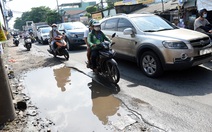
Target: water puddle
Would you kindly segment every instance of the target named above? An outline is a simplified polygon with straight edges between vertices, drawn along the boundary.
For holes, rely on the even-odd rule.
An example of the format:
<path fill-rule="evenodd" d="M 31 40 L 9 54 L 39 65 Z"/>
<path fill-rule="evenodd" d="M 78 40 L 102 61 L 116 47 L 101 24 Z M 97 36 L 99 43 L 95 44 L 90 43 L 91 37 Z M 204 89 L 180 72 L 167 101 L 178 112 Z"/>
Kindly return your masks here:
<path fill-rule="evenodd" d="M 118 124 L 120 116 L 123 116 L 128 114 L 121 106 L 121 102 L 111 94 L 111 92 L 108 88 L 101 85 L 95 81 L 91 78 L 73 69 L 69 68 L 60 65 L 52 67 L 34 70 L 26 73 L 24 80 L 25 91 L 31 98 L 32 103 L 38 107 L 39 114 L 46 118 L 47 118 L 54 122 L 57 131 L 67 132 L 72 131 L 85 132 L 102 131 L 100 132 L 110 131 L 114 131 L 114 127 L 110 124 Z"/>

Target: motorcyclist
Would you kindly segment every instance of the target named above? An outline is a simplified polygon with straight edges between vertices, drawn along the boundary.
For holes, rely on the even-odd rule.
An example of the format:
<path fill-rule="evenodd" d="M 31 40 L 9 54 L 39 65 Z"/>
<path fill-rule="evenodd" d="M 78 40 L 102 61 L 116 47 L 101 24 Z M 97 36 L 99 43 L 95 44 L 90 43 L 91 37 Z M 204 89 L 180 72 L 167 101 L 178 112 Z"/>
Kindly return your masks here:
<path fill-rule="evenodd" d="M 101 31 L 100 24 L 98 21 L 94 21 L 92 25 L 94 26 L 92 31 L 89 34 L 87 39 L 89 46 L 90 44 L 91 52 L 91 56 L 92 68 L 95 73 L 97 73 L 97 65 L 96 61 L 99 54 L 98 49 L 99 51 L 98 47 L 99 43 L 100 45 L 102 41 L 103 43 L 105 40 L 111 42 L 111 40 Z"/>
<path fill-rule="evenodd" d="M 207 10 L 205 9 L 201 9 L 199 12 L 199 17 L 195 20 L 194 25 L 194 30 L 197 31 L 207 34 L 211 39 L 212 37 L 212 26 L 206 18 L 207 16 Z"/>
<path fill-rule="evenodd" d="M 49 33 L 50 39 L 51 44 L 50 42 L 51 49 L 52 49 L 54 53 L 56 52 L 55 43 L 55 38 L 59 36 L 57 35 L 62 35 L 57 29 L 57 25 L 55 24 L 53 24 L 51 25 L 52 29 Z"/>
<path fill-rule="evenodd" d="M 87 36 L 88 38 L 89 32 L 91 32 L 93 29 L 93 25 L 92 25 L 96 20 L 95 19 L 91 19 L 88 23 L 88 27 L 84 32 L 84 40 L 87 46 L 87 58 L 88 62 L 87 60 L 88 64 L 87 62 L 87 68 L 89 68 L 91 63 L 90 62 L 91 60 L 90 59 L 91 55 L 90 46 L 87 41 Z"/>
<path fill-rule="evenodd" d="M 57 46 L 57 48 L 55 49 L 57 52 L 57 49 L 63 46 L 66 46 L 67 45 L 63 38 L 65 36 L 59 35 L 56 37 L 55 38 L 55 43 Z"/>

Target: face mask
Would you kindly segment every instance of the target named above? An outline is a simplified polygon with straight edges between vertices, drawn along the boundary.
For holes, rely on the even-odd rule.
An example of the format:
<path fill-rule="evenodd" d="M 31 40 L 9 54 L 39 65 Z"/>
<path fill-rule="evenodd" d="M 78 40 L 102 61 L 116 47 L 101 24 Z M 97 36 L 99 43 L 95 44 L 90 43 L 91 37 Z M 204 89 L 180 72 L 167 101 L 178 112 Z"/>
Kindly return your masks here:
<path fill-rule="evenodd" d="M 53 27 L 54 32 L 56 30 L 58 29 L 55 27 Z"/>
<path fill-rule="evenodd" d="M 206 18 L 207 16 L 207 14 L 203 14 L 203 17 Z"/>
<path fill-rule="evenodd" d="M 94 27 L 95 32 L 96 31 L 99 31 L 100 29 L 100 27 Z"/>
<path fill-rule="evenodd" d="M 183 19 L 178 20 L 182 23 L 183 21 Z"/>

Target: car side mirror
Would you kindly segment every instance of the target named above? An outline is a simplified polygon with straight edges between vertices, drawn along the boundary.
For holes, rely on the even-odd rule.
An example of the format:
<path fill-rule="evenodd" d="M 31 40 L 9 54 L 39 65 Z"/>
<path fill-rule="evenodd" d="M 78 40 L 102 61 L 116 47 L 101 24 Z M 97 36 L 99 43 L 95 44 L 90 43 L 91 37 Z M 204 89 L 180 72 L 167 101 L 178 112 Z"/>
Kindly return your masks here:
<path fill-rule="evenodd" d="M 112 38 L 114 38 L 116 34 L 117 33 L 113 33 L 112 36 Z"/>
<path fill-rule="evenodd" d="M 66 33 L 66 32 L 63 28 L 62 30 L 58 30 L 64 33 Z"/>
<path fill-rule="evenodd" d="M 133 31 L 132 28 L 126 28 L 125 30 L 124 28 L 123 34 L 126 35 L 133 35 Z"/>

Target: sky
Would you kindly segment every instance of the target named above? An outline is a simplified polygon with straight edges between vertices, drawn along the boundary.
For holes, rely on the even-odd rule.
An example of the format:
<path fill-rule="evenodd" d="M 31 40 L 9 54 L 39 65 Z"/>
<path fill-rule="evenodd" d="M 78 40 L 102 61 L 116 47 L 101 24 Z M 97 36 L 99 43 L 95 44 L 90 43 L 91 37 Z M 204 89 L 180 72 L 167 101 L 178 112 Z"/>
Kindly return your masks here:
<path fill-rule="evenodd" d="M 30 8 L 42 6 L 50 7 L 52 9 L 57 9 L 57 1 L 58 1 L 58 5 L 65 3 L 72 3 L 73 1 L 75 2 L 79 1 L 80 2 L 81 0 L 11 0 L 13 1 L 7 0 L 6 5 L 6 9 L 11 9 L 13 12 L 13 16 L 14 16 L 9 22 L 9 27 L 12 28 L 13 28 L 13 26 L 14 22 L 17 17 L 21 17 L 21 12 L 31 11 L 30 10 L 32 9 Z M 83 0 L 83 1 L 87 2 L 88 1 L 97 1 L 97 2 L 100 0 Z"/>

